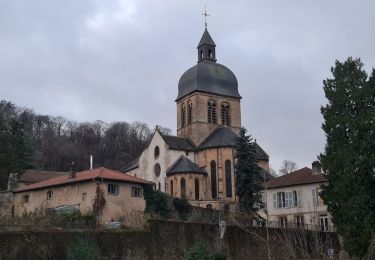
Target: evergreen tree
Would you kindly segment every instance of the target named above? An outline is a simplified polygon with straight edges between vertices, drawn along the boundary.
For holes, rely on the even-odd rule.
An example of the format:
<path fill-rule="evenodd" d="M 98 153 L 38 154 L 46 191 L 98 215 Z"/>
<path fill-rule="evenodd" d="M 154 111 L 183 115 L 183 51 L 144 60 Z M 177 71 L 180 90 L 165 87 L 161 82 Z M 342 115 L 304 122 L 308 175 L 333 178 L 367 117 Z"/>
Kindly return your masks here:
<path fill-rule="evenodd" d="M 333 77 L 324 81 L 324 89 L 328 104 L 320 109 L 325 120 L 323 126 L 327 139 L 324 153 L 319 156 L 329 184 L 324 187 L 321 195 L 327 205 L 338 232 L 344 237 L 346 248 L 351 255 L 364 256 L 375 229 L 375 96 L 375 72 L 367 81 L 367 75 L 360 60 L 350 58 L 342 63 L 338 61 L 331 70 Z"/>
<path fill-rule="evenodd" d="M 257 165 L 256 156 L 255 143 L 253 143 L 250 135 L 246 135 L 246 129 L 241 127 L 240 135 L 237 139 L 236 144 L 236 177 L 235 181 L 236 189 L 236 193 L 239 198 L 239 203 L 242 210 L 248 213 L 252 212 L 255 208 L 259 206 L 261 198 L 260 199 L 260 194 L 262 179 L 262 172 L 261 168 Z"/>

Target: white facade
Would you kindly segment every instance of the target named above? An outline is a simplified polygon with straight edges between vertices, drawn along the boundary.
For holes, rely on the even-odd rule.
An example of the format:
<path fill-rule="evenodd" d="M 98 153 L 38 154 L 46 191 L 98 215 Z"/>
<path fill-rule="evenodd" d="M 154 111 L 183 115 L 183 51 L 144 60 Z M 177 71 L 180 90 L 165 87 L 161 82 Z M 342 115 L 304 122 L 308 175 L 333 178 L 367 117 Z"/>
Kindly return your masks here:
<path fill-rule="evenodd" d="M 147 148 L 143 151 L 138 162 L 140 167 L 138 167 L 124 173 L 128 174 L 154 183 L 156 189 L 161 191 L 166 192 L 167 188 L 166 183 L 166 173 L 168 168 L 182 155 L 186 156 L 188 158 L 195 163 L 194 152 L 189 152 L 181 150 L 170 149 L 168 144 L 165 141 L 159 132 L 156 130 L 151 141 Z M 155 173 L 155 168 L 158 163 L 160 166 L 160 173 L 158 177 Z M 158 156 L 154 153 L 157 146 L 159 149 L 159 154 Z"/>
<path fill-rule="evenodd" d="M 312 183 L 310 184 L 305 184 L 272 188 L 263 192 L 262 197 L 263 201 L 266 202 L 266 206 L 268 213 L 269 226 L 282 227 L 290 226 L 291 227 L 302 227 L 315 230 L 332 231 L 332 226 L 327 208 L 323 201 L 319 195 L 321 183 Z M 263 209 L 258 212 L 263 218 L 267 219 L 266 211 Z"/>

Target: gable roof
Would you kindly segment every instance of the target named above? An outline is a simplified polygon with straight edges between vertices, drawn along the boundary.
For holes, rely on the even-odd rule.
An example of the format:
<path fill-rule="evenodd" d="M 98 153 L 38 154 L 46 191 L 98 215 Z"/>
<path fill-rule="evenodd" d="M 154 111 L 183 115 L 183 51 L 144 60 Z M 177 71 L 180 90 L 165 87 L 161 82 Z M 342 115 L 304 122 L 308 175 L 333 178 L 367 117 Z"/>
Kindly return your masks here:
<path fill-rule="evenodd" d="M 50 179 L 36 183 L 23 187 L 17 189 L 13 192 L 18 192 L 34 190 L 46 188 L 55 186 L 68 185 L 72 183 L 76 183 L 88 181 L 101 180 L 109 180 L 123 182 L 128 182 L 142 184 L 150 184 L 150 182 L 116 171 L 101 167 L 102 168 L 98 168 L 91 170 L 82 171 L 76 173 L 76 177 L 69 179 L 68 175 L 61 176 Z"/>
<path fill-rule="evenodd" d="M 159 130 L 157 130 L 163 139 L 169 147 L 169 149 L 179 150 L 190 151 L 194 151 L 195 149 L 194 145 L 192 143 L 188 138 L 180 137 L 169 135 L 164 134 Z"/>
<path fill-rule="evenodd" d="M 66 175 L 70 172 L 64 172 L 48 171 L 30 170 L 26 170 L 25 172 L 21 174 L 19 179 L 21 183 L 22 182 L 24 182 L 26 184 L 31 184 L 39 182 L 53 178 Z"/>
<path fill-rule="evenodd" d="M 139 167 L 139 158 L 137 158 L 137 159 L 129 163 L 126 167 L 121 170 L 121 172 L 127 172 L 131 170 L 135 169 Z"/>
<path fill-rule="evenodd" d="M 313 174 L 312 169 L 308 168 L 309 167 L 305 167 L 303 168 L 298 170 L 282 176 L 272 179 L 266 183 L 267 188 L 271 189 L 274 188 L 292 186 L 296 185 L 300 185 L 316 183 L 322 183 L 327 181 L 327 180 L 323 174 Z"/>
<path fill-rule="evenodd" d="M 194 163 L 188 158 L 185 156 L 181 155 L 177 161 L 173 164 L 171 165 L 167 171 L 167 176 L 174 174 L 181 173 L 193 173 L 206 174 L 206 171 L 198 167 L 198 165 Z"/>

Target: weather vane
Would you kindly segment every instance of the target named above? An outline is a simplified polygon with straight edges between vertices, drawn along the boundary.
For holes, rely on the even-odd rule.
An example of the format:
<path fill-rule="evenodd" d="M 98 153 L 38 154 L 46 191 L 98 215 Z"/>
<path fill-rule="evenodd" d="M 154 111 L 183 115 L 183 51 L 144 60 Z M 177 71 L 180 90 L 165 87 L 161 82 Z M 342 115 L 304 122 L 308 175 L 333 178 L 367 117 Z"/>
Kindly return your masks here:
<path fill-rule="evenodd" d="M 204 13 L 201 14 L 205 16 L 205 28 L 207 28 L 207 17 L 210 16 L 207 12 L 206 6 L 205 4 L 205 9 Z"/>

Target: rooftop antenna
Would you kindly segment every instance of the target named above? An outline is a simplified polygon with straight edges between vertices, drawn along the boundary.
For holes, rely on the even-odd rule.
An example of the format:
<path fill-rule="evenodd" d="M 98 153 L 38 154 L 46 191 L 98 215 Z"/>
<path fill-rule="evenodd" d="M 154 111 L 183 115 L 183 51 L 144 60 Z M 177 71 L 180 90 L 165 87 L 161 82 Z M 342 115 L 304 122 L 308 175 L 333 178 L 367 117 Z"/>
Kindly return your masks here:
<path fill-rule="evenodd" d="M 205 9 L 204 13 L 201 14 L 204 16 L 205 16 L 205 27 L 207 30 L 207 17 L 210 16 L 207 12 L 206 6 L 205 4 Z"/>

